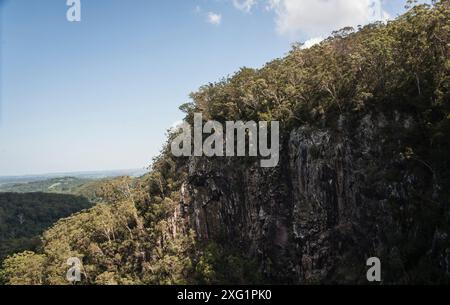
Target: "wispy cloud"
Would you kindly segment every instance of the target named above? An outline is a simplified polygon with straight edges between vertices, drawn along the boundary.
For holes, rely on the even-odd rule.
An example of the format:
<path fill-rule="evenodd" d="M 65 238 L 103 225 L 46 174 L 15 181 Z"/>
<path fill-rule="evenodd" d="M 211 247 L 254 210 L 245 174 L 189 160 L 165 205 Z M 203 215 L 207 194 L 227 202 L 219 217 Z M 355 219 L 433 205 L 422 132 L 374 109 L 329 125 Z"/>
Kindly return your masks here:
<path fill-rule="evenodd" d="M 219 25 L 221 24 L 222 18 L 221 14 L 216 13 L 212 12 L 208 12 L 207 15 L 207 22 L 214 25 Z"/>
<path fill-rule="evenodd" d="M 233 0 L 233 5 L 238 9 L 245 12 L 250 12 L 254 5 L 255 6 L 257 4 L 257 0 Z"/>
<path fill-rule="evenodd" d="M 279 34 L 294 39 L 301 37 L 306 37 L 310 39 L 306 45 L 310 45 L 317 42 L 320 37 L 325 37 L 335 30 L 348 26 L 353 26 L 364 25 L 371 22 L 379 20 L 385 21 L 389 19 L 389 15 L 382 7 L 382 0 L 231 0 L 235 8 L 245 12 L 249 12 L 260 3 L 268 11 L 274 12 L 276 29 Z"/>
<path fill-rule="evenodd" d="M 303 43 L 303 44 L 302 48 L 305 49 L 311 48 L 313 46 L 317 44 L 318 44 L 324 40 L 324 39 L 321 35 L 320 37 L 316 37 L 309 39 Z"/>
<path fill-rule="evenodd" d="M 347 26 L 354 26 L 363 25 L 378 20 L 385 20 L 389 18 L 388 14 L 382 9 L 381 0 L 323 0 L 319 1 L 303 0 L 269 0 L 269 8 L 275 12 L 276 16 L 276 24 L 277 30 L 280 34 L 294 37 L 303 34 L 309 37 L 315 37 L 324 35 L 328 35 L 331 31 Z"/>

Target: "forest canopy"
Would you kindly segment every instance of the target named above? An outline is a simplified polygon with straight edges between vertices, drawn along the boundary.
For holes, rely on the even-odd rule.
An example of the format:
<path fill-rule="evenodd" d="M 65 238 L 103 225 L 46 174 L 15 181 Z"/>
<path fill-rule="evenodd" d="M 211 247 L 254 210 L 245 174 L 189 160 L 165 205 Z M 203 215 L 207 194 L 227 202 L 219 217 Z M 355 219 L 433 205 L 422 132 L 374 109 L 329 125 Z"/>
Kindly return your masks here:
<path fill-rule="evenodd" d="M 58 220 L 69 216 L 77 212 L 92 207 L 91 203 L 85 198 L 71 195 L 55 194 L 33 193 L 22 194 L 16 193 L 0 193 L 0 261 L 4 259 L 7 255 L 26 250 L 36 250 L 40 245 L 40 235 Z"/>

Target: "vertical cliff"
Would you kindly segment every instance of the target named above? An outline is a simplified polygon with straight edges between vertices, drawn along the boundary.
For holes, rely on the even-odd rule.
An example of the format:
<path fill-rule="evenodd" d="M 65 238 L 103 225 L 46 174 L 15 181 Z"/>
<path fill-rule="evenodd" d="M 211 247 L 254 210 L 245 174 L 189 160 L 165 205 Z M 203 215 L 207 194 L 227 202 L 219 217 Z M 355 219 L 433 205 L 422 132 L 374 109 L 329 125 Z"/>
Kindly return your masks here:
<path fill-rule="evenodd" d="M 448 213 L 440 199 L 440 186 L 433 172 L 426 163 L 407 156 L 403 150 L 408 144 L 408 138 L 418 126 L 413 116 L 396 112 L 385 114 L 378 112 L 351 119 L 341 116 L 334 126 L 321 128 L 309 126 L 295 128 L 284 141 L 280 166 L 272 169 L 262 169 L 256 160 L 192 158 L 189 164 L 189 177 L 183 187 L 182 206 L 186 217 L 201 239 L 221 242 L 224 246 L 237 247 L 250 258 L 256 258 L 263 273 L 273 281 L 287 283 L 364 283 L 366 279 L 366 259 L 375 256 L 381 259 L 384 268 L 383 278 L 386 283 L 420 281 L 429 276 L 435 280 L 448 274 L 450 253 L 448 233 Z"/>

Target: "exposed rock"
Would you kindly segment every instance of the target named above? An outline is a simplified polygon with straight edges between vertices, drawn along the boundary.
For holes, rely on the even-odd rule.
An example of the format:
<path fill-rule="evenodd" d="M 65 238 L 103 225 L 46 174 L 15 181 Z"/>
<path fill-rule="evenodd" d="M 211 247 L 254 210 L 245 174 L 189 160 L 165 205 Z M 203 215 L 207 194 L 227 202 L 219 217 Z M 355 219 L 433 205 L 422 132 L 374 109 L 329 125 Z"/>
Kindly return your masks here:
<path fill-rule="evenodd" d="M 261 270 L 271 281 L 283 283 L 366 283 L 366 260 L 370 257 L 378 257 L 382 260 L 384 282 L 412 282 L 411 274 L 426 261 L 444 273 L 448 271 L 448 233 L 438 231 L 438 219 L 427 223 L 416 214 L 430 208 L 428 202 L 421 207 L 417 189 L 425 195 L 437 191 L 432 173 L 419 163 L 411 162 L 401 156 L 405 144 L 399 134 L 404 134 L 414 126 L 414 117 L 394 113 L 390 119 L 382 114 L 366 115 L 355 123 L 341 116 L 337 123 L 338 128 L 301 127 L 292 131 L 282 147 L 280 164 L 277 168 L 267 169 L 260 168 L 257 160 L 245 160 L 237 158 L 191 158 L 189 165 L 189 180 L 182 186 L 184 216 L 197 233 L 200 239 L 223 242 L 239 248 L 247 255 L 259 261 Z M 440 203 L 435 202 L 431 210 L 441 208 Z M 411 242 L 413 249 L 408 248 Z"/>

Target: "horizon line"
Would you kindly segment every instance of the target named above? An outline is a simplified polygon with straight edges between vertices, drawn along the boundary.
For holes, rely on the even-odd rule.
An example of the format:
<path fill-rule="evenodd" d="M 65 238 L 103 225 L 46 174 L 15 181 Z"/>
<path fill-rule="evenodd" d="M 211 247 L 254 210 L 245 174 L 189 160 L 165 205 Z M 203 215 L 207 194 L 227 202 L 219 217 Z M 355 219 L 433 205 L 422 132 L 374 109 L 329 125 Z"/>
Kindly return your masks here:
<path fill-rule="evenodd" d="M 4 175 L 0 174 L 0 178 L 5 178 L 26 177 L 33 177 L 54 176 L 64 176 L 68 177 L 67 174 L 79 174 L 77 175 L 84 174 L 105 173 L 111 172 L 132 171 L 147 171 L 149 170 L 145 167 L 140 167 L 142 168 L 128 168 L 116 169 L 94 170 L 73 171 L 61 172 L 48 172 L 44 173 L 22 174 L 18 174 Z"/>

